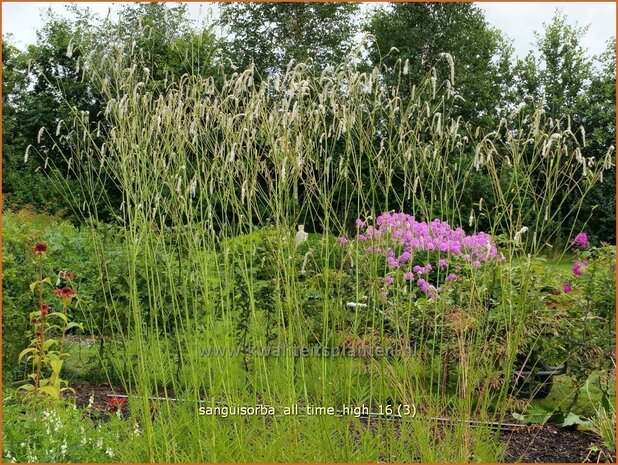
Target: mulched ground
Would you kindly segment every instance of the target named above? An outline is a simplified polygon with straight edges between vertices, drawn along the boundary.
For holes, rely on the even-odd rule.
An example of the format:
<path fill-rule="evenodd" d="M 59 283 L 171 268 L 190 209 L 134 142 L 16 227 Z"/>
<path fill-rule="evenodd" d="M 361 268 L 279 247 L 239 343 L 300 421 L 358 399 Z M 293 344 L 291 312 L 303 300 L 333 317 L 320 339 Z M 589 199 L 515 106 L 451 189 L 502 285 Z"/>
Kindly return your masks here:
<path fill-rule="evenodd" d="M 616 463 L 616 456 L 606 450 L 600 437 L 591 431 L 582 431 L 572 428 L 558 428 L 552 425 L 542 426 L 532 426 L 511 431 L 505 431 L 501 433 L 501 440 L 507 444 L 505 462 L 544 463 Z M 85 409 L 85 416 L 94 422 L 107 421 L 110 415 L 116 414 L 116 409 L 109 404 L 110 395 L 125 394 L 121 389 L 104 384 L 91 386 L 75 386 L 77 407 Z M 123 418 L 129 418 L 128 405 L 121 408 Z M 93 393 L 94 397 L 91 407 L 87 408 Z"/>
<path fill-rule="evenodd" d="M 593 432 L 566 428 L 558 428 L 552 425 L 543 425 L 503 433 L 500 438 L 507 443 L 505 462 L 546 463 L 577 463 L 588 462 L 597 463 L 601 462 L 616 463 L 615 454 L 610 454 L 603 445 L 601 438 Z"/>
<path fill-rule="evenodd" d="M 118 408 L 110 405 L 110 396 L 124 393 L 120 388 L 111 386 L 107 384 L 99 385 L 78 385 L 74 386 L 75 392 L 75 400 L 76 406 L 84 411 L 84 417 L 89 419 L 96 423 L 109 420 L 109 415 L 116 414 Z M 121 406 L 121 411 L 123 418 L 128 418 L 129 414 L 128 405 Z"/>

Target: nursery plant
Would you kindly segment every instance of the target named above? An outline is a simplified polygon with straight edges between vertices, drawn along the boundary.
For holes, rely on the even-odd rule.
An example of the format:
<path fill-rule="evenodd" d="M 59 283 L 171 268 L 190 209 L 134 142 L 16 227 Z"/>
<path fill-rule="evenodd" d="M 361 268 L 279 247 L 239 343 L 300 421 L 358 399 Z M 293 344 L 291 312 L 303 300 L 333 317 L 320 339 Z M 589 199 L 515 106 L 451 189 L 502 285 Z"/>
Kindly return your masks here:
<path fill-rule="evenodd" d="M 61 303 L 62 311 L 51 311 L 50 305 L 43 299 L 47 293 L 45 287 L 53 285 L 51 279 L 43 276 L 44 264 L 49 245 L 41 241 L 32 247 L 32 252 L 34 256 L 33 264 L 38 270 L 38 279 L 30 285 L 30 290 L 38 296 L 38 310 L 30 312 L 30 321 L 32 328 L 30 345 L 19 354 L 19 361 L 25 360 L 31 362 L 32 372 L 29 376 L 32 382 L 20 385 L 18 389 L 27 397 L 38 395 L 47 395 L 54 399 L 59 399 L 62 393 L 69 390 L 68 382 L 60 377 L 64 361 L 70 354 L 63 350 L 66 332 L 74 328 L 83 328 L 81 324 L 70 321 L 68 311 L 75 306 L 73 299 L 77 300 L 75 291 L 67 285 L 63 287 L 55 289 L 54 293 Z M 58 278 L 59 284 L 63 281 L 70 285 L 75 273 L 68 271 L 62 271 Z"/>

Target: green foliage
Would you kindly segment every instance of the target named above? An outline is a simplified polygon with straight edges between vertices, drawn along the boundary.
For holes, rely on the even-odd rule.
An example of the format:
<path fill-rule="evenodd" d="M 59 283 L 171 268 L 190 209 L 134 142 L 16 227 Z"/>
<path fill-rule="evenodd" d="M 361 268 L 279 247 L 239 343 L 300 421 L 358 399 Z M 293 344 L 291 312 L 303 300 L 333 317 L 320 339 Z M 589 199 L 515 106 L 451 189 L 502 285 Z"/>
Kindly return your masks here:
<path fill-rule="evenodd" d="M 541 103 L 547 115 L 553 119 L 563 118 L 563 124 L 585 135 L 581 153 L 586 157 L 594 156 L 598 160 L 608 155 L 607 165 L 611 167 L 615 166 L 615 98 L 616 92 L 615 75 L 616 71 L 615 41 L 610 39 L 606 52 L 594 60 L 588 56 L 582 42 L 587 29 L 569 25 L 564 14 L 557 11 L 551 22 L 544 25 L 544 30 L 537 33 L 536 54 L 531 50 L 524 60 L 517 60 L 514 69 L 515 76 L 513 97 L 517 102 L 528 98 Z M 580 196 L 577 192 L 570 195 L 560 214 L 577 229 L 583 229 L 586 223 L 593 239 L 597 244 L 601 241 L 615 244 L 615 170 L 609 168 L 604 176 L 604 181 L 594 186 L 583 204 L 579 215 L 573 215 L 569 210 L 571 204 L 579 200 Z M 566 238 L 573 232 L 561 227 L 561 235 Z"/>
<path fill-rule="evenodd" d="M 603 397 L 601 402 L 597 402 L 594 407 L 594 413 L 590 418 L 590 422 L 597 433 L 601 436 L 606 447 L 612 452 L 616 453 L 616 416 L 615 393 L 615 380 L 613 374 L 606 377 L 612 379 L 614 390 L 613 397 L 607 396 L 608 392 L 603 392 Z M 585 387 L 590 400 L 590 391 L 587 383 Z"/>
<path fill-rule="evenodd" d="M 196 35 L 186 27 L 184 6 L 127 5 L 115 40 L 115 29 L 99 30 L 74 44 L 58 22 L 50 23 L 36 49 L 28 51 L 42 68 L 30 89 L 21 78 L 19 54 L 7 48 L 7 89 L 17 93 L 11 124 L 20 125 L 15 112 L 34 95 L 46 119 L 59 99 L 54 87 L 67 67 L 66 78 L 97 88 L 105 105 L 98 115 L 77 114 L 67 98 L 61 102 L 72 119 L 43 134 L 41 154 L 57 139 L 68 148 L 57 160 L 80 185 L 67 184 L 64 172 L 47 173 L 73 205 L 85 228 L 25 212 L 5 214 L 3 303 L 10 319 L 3 319 L 6 341 L 27 331 L 29 311 L 39 307 L 28 293 L 31 282 L 70 271 L 84 304 L 75 319 L 101 343 L 102 372 L 119 380 L 134 399 L 129 400 L 131 417 L 143 424 L 148 439 L 123 436 L 131 446 L 122 457 L 141 461 L 180 461 L 280 459 L 309 459 L 466 461 L 472 457 L 498 461 L 500 450 L 488 427 L 469 428 L 465 421 L 443 429 L 434 418 L 504 420 L 513 366 L 525 360 L 567 359 L 575 382 L 599 368 L 612 350 L 615 299 L 608 294 L 615 269 L 615 250 L 588 250 L 590 264 L 571 293 L 561 291 L 565 276 L 540 271 L 542 260 L 518 255 L 541 248 L 577 213 L 591 188 L 613 164 L 602 132 L 575 130 L 576 119 L 548 118 L 537 104 L 523 105 L 493 125 L 499 113 L 510 106 L 508 52 L 499 66 L 491 62 L 502 41 L 473 5 L 396 5 L 377 14 L 371 26 L 391 40 L 404 39 L 409 24 L 424 24 L 417 39 L 429 52 L 408 43 L 409 63 L 373 49 L 393 65 L 362 72 L 358 62 L 338 62 L 351 37 L 350 18 L 357 5 L 228 5 L 223 16 L 246 34 L 260 20 L 283 35 L 286 49 L 276 56 L 255 37 L 246 40 L 250 53 L 233 46 L 241 62 L 256 52 L 262 62 L 237 74 L 211 78 L 214 37 Z M 429 220 L 436 216 L 455 224 L 500 234 L 502 258 L 483 271 L 469 269 L 432 299 L 400 279 L 387 292 L 384 261 L 365 256 L 357 244 L 339 245 L 334 238 L 347 232 L 355 218 L 375 215 L 396 208 Z M 297 404 L 323 406 L 417 404 L 423 421 L 402 422 L 396 434 L 389 424 L 376 421 L 375 428 L 331 418 L 220 418 L 199 415 L 194 405 L 204 398 L 216 405 Z M 380 357 L 205 355 L 203 349 L 271 346 L 393 348 L 395 353 Z M 554 73 L 573 71 L 567 55 L 577 35 L 562 35 L 563 23 L 548 32 Z M 466 61 L 466 46 L 439 33 L 429 41 L 434 29 L 449 32 L 443 17 L 476 39 L 466 45 L 481 57 L 456 78 L 457 64 Z M 34 239 L 50 242 L 49 258 L 34 275 L 27 257 Z M 550 88 L 531 59 L 524 68 L 541 97 Z M 31 449 L 43 447 L 51 461 L 66 457 L 68 448 L 37 440 Z M 595 99 L 611 111 L 609 72 L 599 83 Z M 192 401 L 165 402 L 154 410 L 147 396 L 172 394 Z M 595 165 L 583 158 L 584 133 L 593 134 Z M 307 59 L 314 55 L 322 73 L 303 63 L 285 67 L 284 58 Z M 263 75 L 276 74 L 272 87 L 258 81 Z M 299 222 L 322 235 L 296 232 Z M 84 77 L 70 58 L 83 57 Z M 452 90 L 468 93 L 473 100 L 460 100 Z M 314 48 L 301 41 L 321 35 Z M 576 99 L 571 94 L 557 106 L 571 105 Z M 276 443 L 294 444 L 281 453 Z M 99 222 L 109 211 L 113 224 Z M 439 71 L 429 66 L 441 56 Z"/>
<path fill-rule="evenodd" d="M 28 376 L 33 382 L 20 385 L 18 389 L 25 399 L 33 396 L 44 395 L 49 396 L 54 399 L 59 399 L 63 392 L 72 391 L 68 386 L 68 381 L 61 378 L 62 367 L 66 358 L 70 355 L 64 348 L 65 337 L 68 331 L 77 328 L 83 330 L 83 325 L 70 321 L 69 309 L 74 311 L 79 302 L 74 290 L 69 287 L 72 283 L 72 273 L 62 272 L 59 276 L 59 282 L 65 286 L 57 289 L 53 292 L 61 300 L 62 310 L 53 311 L 56 306 L 48 297 L 49 293 L 47 288 L 53 285 L 50 277 L 44 277 L 43 271 L 47 256 L 47 250 L 48 246 L 44 243 L 39 243 L 34 247 L 46 250 L 35 250 L 32 266 L 38 269 L 39 274 L 36 281 L 30 283 L 30 291 L 38 296 L 38 310 L 29 313 L 29 318 L 32 329 L 30 336 L 30 345 L 19 354 L 18 361 L 31 362 L 31 372 Z"/>
<path fill-rule="evenodd" d="M 139 58 L 150 71 L 149 88 L 161 89 L 186 74 L 216 75 L 214 63 L 217 44 L 213 33 L 206 29 L 199 32 L 193 31 L 184 6 L 171 7 L 161 4 L 133 4 L 124 6 L 119 24 L 113 37 L 109 36 L 110 24 L 91 13 L 87 8 L 82 9 L 74 5 L 67 7 L 72 18 L 61 17 L 49 11 L 45 22 L 37 34 L 37 43 L 22 51 L 7 43 L 3 49 L 3 160 L 4 171 L 3 182 L 4 206 L 16 210 L 26 207 L 53 213 L 70 211 L 82 205 L 74 174 L 69 168 L 71 155 L 67 144 L 73 118 L 83 111 L 90 116 L 89 123 L 100 135 L 106 128 L 101 110 L 106 103 L 83 71 L 84 56 L 97 44 L 122 42 L 125 46 L 125 53 Z M 106 187 L 111 204 L 108 209 L 100 209 L 101 218 L 108 220 L 117 213 L 121 203 L 120 195 L 111 184 Z M 62 180 L 63 185 L 47 183 L 47 177 L 52 172 Z M 134 33 L 143 25 L 148 27 L 148 33 L 138 37 Z"/>
<path fill-rule="evenodd" d="M 123 5 L 119 17 L 119 25 L 113 25 L 105 22 L 99 25 L 105 41 L 111 38 L 106 35 L 113 29 L 115 38 L 124 44 L 124 53 L 134 58 L 149 70 L 148 87 L 162 89 L 181 78 L 184 74 L 208 76 L 217 74 L 216 68 L 218 43 L 212 30 L 205 26 L 200 30 L 195 30 L 195 24 L 188 15 L 186 4 L 170 5 L 160 3 L 137 3 Z"/>
<path fill-rule="evenodd" d="M 529 316 L 522 340 L 522 355 L 530 352 L 535 354 L 535 359 L 541 360 L 550 365 L 566 364 L 574 396 L 565 411 L 570 411 L 577 401 L 580 389 L 594 372 L 607 372 L 613 368 L 615 348 L 615 246 L 605 246 L 578 252 L 572 260 L 587 260 L 589 265 L 584 267 L 582 276 L 574 276 L 572 272 L 558 272 L 551 267 L 547 267 L 544 260 L 537 260 L 533 270 L 534 276 L 530 292 L 534 292 L 531 301 L 536 308 Z M 596 377 L 596 387 L 609 396 L 609 387 L 602 383 L 603 377 Z M 568 285 L 573 288 L 563 287 Z"/>
<path fill-rule="evenodd" d="M 612 37 L 608 42 L 606 51 L 598 58 L 587 90 L 580 100 L 576 110 L 579 118 L 586 129 L 589 153 L 599 156 L 603 155 L 614 146 L 616 131 L 616 58 L 615 41 Z M 603 182 L 594 187 L 584 205 L 581 216 L 582 219 L 590 218 L 587 227 L 596 243 L 605 242 L 611 244 L 616 244 L 616 196 L 616 174 L 614 169 L 610 169 L 605 174 Z M 615 154 L 612 150 L 612 162 L 615 167 Z"/>
<path fill-rule="evenodd" d="M 584 93 L 591 73 L 591 63 L 580 41 L 588 28 L 571 27 L 567 22 L 566 17 L 558 11 L 549 24 L 545 24 L 543 33 L 537 33 L 537 46 L 540 53 L 540 59 L 539 74 L 543 95 L 546 101 L 548 114 L 553 118 L 572 115 Z"/>
<path fill-rule="evenodd" d="M 588 260 L 590 264 L 580 277 L 575 277 L 570 281 L 574 283 L 574 305 L 568 308 L 567 313 L 564 317 L 562 331 L 563 337 L 561 343 L 567 350 L 570 367 L 570 372 L 580 387 L 592 372 L 609 370 L 613 368 L 612 358 L 615 353 L 616 305 L 616 246 L 602 246 L 579 254 L 581 260 Z"/>
<path fill-rule="evenodd" d="M 29 312 L 38 308 L 35 297 L 29 290 L 30 283 L 37 279 L 37 270 L 32 266 L 31 257 L 31 247 L 36 243 L 44 239 L 43 231 L 54 223 L 54 219 L 41 215 L 36 215 L 24 210 L 19 216 L 8 212 L 3 215 L 3 239 L 2 250 L 3 278 L 2 301 L 3 315 L 2 319 L 3 341 L 3 371 L 4 381 L 15 376 L 18 368 L 16 364 L 18 355 L 27 345 L 26 336 L 30 328 L 28 316 Z M 51 264 L 48 264 L 47 272 L 51 271 Z"/>
<path fill-rule="evenodd" d="M 222 3 L 220 21 L 229 34 L 226 46 L 226 55 L 239 69 L 246 69 L 252 62 L 260 79 L 284 73 L 291 59 L 298 63 L 305 62 L 310 58 L 319 71 L 328 65 L 335 66 L 339 64 L 351 48 L 353 36 L 355 31 L 354 18 L 359 9 L 359 5 L 352 3 L 265 3 Z"/>
<path fill-rule="evenodd" d="M 3 447 L 2 456 L 5 463 L 11 462 L 26 463 L 41 462 L 45 463 L 88 462 L 96 462 L 107 463 L 121 459 L 118 454 L 127 436 L 131 437 L 134 433 L 126 422 L 122 422 L 113 415 L 110 422 L 105 422 L 97 425 L 83 417 L 86 412 L 68 406 L 65 401 L 54 403 L 25 405 L 12 399 L 13 392 L 7 390 L 3 391 Z"/>
<path fill-rule="evenodd" d="M 370 50 L 371 65 L 386 64 L 391 67 L 397 63 L 408 71 L 414 83 L 419 82 L 426 73 L 440 61 L 436 77 L 438 84 L 450 79 L 450 74 L 454 73 L 456 77 L 453 84 L 454 89 L 462 98 L 457 104 L 455 114 L 464 116 L 465 120 L 484 127 L 494 126 L 500 117 L 499 110 L 505 108 L 505 94 L 511 79 L 510 62 L 512 49 L 500 32 L 488 24 L 481 9 L 471 3 L 456 3 L 405 2 L 390 4 L 377 10 L 369 19 L 365 27 L 376 39 Z M 385 74 L 389 84 L 399 83 L 404 95 L 410 95 L 411 89 L 407 82 L 399 82 L 394 74 Z M 449 63 L 439 58 L 449 53 L 453 61 L 451 69 Z"/>
<path fill-rule="evenodd" d="M 106 264 L 106 281 L 101 280 L 97 251 L 92 242 L 91 231 L 79 229 L 64 220 L 26 210 L 18 212 L 6 211 L 3 216 L 3 320 L 3 356 L 4 376 L 18 377 L 17 355 L 25 348 L 25 337 L 30 328 L 28 314 L 39 307 L 35 298 L 30 291 L 30 283 L 37 280 L 37 269 L 31 261 L 31 245 L 43 240 L 49 244 L 48 256 L 44 266 L 44 273 L 49 276 L 54 286 L 65 283 L 60 277 L 65 270 L 76 274 L 73 283 L 80 296 L 81 304 L 72 315 L 76 322 L 84 324 L 88 333 L 100 337 L 108 334 L 112 324 L 116 320 L 114 310 L 106 295 L 113 294 L 118 302 L 126 298 L 126 268 L 122 243 L 109 227 L 99 228 L 99 237 L 106 248 L 106 252 L 112 260 Z"/>

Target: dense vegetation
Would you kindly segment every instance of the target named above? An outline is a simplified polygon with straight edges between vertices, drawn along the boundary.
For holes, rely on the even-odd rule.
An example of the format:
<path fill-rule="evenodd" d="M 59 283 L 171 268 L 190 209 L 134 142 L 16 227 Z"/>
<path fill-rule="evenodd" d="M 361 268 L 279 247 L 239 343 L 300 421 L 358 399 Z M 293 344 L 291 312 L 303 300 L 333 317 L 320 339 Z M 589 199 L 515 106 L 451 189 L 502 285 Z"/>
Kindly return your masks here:
<path fill-rule="evenodd" d="M 615 418 L 615 233 L 614 174 L 615 56 L 608 51 L 594 67 L 579 44 L 582 32 L 557 15 L 538 38 L 538 54 L 514 62 L 508 43 L 472 4 L 396 4 L 365 12 L 354 4 L 222 4 L 223 37 L 191 25 L 183 8 L 154 3 L 125 5 L 117 25 L 75 9 L 75 20 L 51 18 L 28 51 L 4 46 L 5 208 L 3 215 L 3 375 L 6 382 L 3 458 L 21 461 L 395 461 L 450 462 L 503 460 L 506 446 L 499 436 L 503 423 L 555 422 L 563 426 L 584 425 L 600 435 L 611 454 Z M 104 383 L 117 393 L 103 407 L 83 396 Z M 540 405 L 556 383 L 560 397 Z M 365 415 L 346 414 L 345 407 L 367 407 Z M 234 414 L 240 407 L 259 409 L 257 414 Z M 313 407 L 333 409 L 330 414 L 311 414 Z M 62 405 L 81 401 L 78 414 Z M 562 378 L 542 373 L 568 371 Z"/>
<path fill-rule="evenodd" d="M 453 89 L 460 97 L 453 102 L 452 115 L 465 117 L 471 132 L 478 127 L 489 133 L 524 100 L 540 103 L 550 119 L 569 116 L 571 129 L 586 133 L 586 157 L 602 158 L 614 143 L 615 123 L 615 52 L 610 38 L 606 54 L 591 59 L 580 44 L 585 29 L 570 26 L 559 13 L 538 35 L 537 54 L 532 52 L 524 59 L 515 59 L 509 42 L 484 19 L 482 11 L 472 4 L 402 3 L 364 11 L 351 4 L 221 4 L 220 26 L 223 32 L 219 37 L 210 29 L 194 25 L 186 15 L 185 7 L 150 4 L 125 5 L 121 15 L 123 23 L 112 39 L 97 17 L 74 7 L 73 20 L 51 16 L 38 35 L 38 42 L 21 51 L 12 45 L 8 36 L 3 47 L 4 207 L 15 210 L 27 205 L 39 211 L 71 213 L 69 204 L 45 182 L 45 170 L 52 164 L 62 167 L 63 139 L 54 142 L 58 145 L 37 144 L 42 126 L 52 133 L 72 119 L 71 107 L 89 112 L 91 124 L 105 124 L 101 111 L 107 102 L 78 63 L 87 48 L 111 40 L 125 43 L 133 56 L 141 58 L 150 71 L 149 88 L 162 88 L 186 73 L 210 77 L 221 83 L 222 73 L 243 70 L 252 62 L 255 82 L 282 75 L 291 59 L 301 63 L 309 59 L 311 71 L 319 75 L 325 67 L 336 66 L 355 48 L 359 33 L 367 32 L 375 39 L 366 43 L 366 52 L 357 56 L 361 68 L 386 67 L 378 70 L 388 84 L 398 84 L 404 105 L 410 94 L 407 83 L 419 82 L 435 65 L 437 84 L 447 81 L 451 73 L 450 64 L 442 57 L 449 53 L 457 76 Z M 585 221 L 593 242 L 615 243 L 615 170 L 609 170 L 586 199 L 579 217 L 570 217 L 578 230 Z M 471 208 L 475 193 L 482 192 L 485 203 L 493 201 L 486 176 L 475 174 L 461 198 Z M 35 145 L 42 155 L 23 162 L 28 145 Z M 411 79 L 396 83 L 396 67 L 405 67 Z M 570 232 L 561 228 L 556 239 L 567 241 Z M 146 35 L 136 36 L 140 24 L 146 27 Z M 567 202 L 560 214 L 569 215 Z M 120 205 L 119 194 L 114 209 Z"/>

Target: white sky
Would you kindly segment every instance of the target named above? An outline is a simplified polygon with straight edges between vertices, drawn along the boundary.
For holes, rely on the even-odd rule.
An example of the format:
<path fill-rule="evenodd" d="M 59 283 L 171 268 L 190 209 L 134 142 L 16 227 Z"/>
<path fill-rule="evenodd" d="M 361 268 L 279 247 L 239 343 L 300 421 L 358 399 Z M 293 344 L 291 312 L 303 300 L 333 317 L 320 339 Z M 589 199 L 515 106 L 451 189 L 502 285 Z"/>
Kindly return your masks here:
<path fill-rule="evenodd" d="M 503 31 L 513 42 L 516 55 L 522 57 L 531 49 L 535 39 L 533 32 L 543 30 L 543 24 L 550 21 L 556 9 L 560 8 L 565 14 L 570 25 L 590 26 L 583 40 L 583 45 L 591 55 L 604 52 L 606 41 L 615 34 L 616 20 L 616 4 L 612 2 L 483 2 L 476 4 L 485 11 L 488 22 Z M 41 16 L 43 11 L 50 6 L 54 12 L 65 13 L 64 3 L 32 2 L 2 2 L 2 34 L 9 33 L 13 35 L 15 45 L 22 47 L 36 41 L 36 31 L 43 23 Z M 208 15 L 216 15 L 216 6 L 211 3 L 188 3 L 189 14 L 195 19 L 206 19 Z M 79 2 L 84 6 L 88 6 L 92 11 L 104 16 L 118 7 L 118 3 L 96 2 Z"/>

